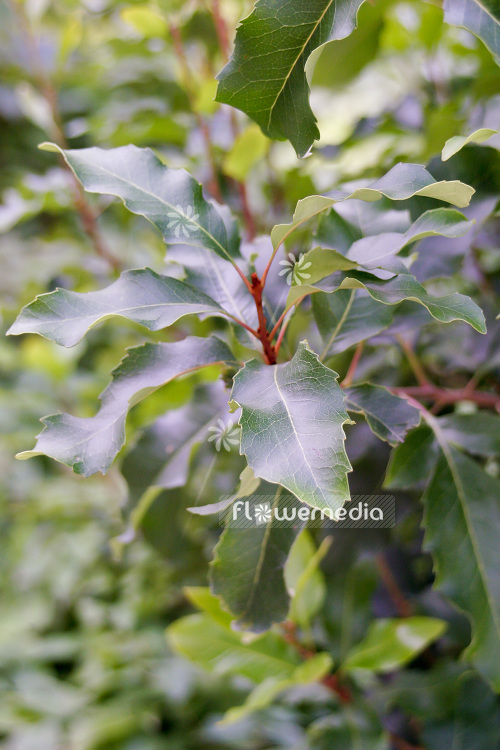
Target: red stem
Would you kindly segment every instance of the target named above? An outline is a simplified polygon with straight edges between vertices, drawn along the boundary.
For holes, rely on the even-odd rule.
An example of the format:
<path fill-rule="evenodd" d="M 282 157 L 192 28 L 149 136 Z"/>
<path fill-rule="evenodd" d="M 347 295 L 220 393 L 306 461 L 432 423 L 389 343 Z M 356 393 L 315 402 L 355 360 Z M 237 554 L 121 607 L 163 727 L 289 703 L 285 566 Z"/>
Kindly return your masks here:
<path fill-rule="evenodd" d="M 404 396 L 406 395 L 416 399 L 428 400 L 441 403 L 443 406 L 453 404 L 462 401 L 471 401 L 484 408 L 494 409 L 500 412 L 500 395 L 498 394 L 467 390 L 467 388 L 459 389 L 447 389 L 441 388 L 432 384 L 408 387 L 390 387 L 389 390 L 396 395 Z"/>
<path fill-rule="evenodd" d="M 252 277 L 251 293 L 254 299 L 257 311 L 259 326 L 257 330 L 258 337 L 262 344 L 265 360 L 267 364 L 272 365 L 276 364 L 277 360 L 275 347 L 271 344 L 272 338 L 267 329 L 267 324 L 264 312 L 262 299 L 263 287 L 261 281 L 255 272 Z"/>
<path fill-rule="evenodd" d="M 363 352 L 365 341 L 361 341 L 358 345 L 356 349 L 352 359 L 345 377 L 341 384 L 342 387 L 346 387 L 350 386 L 354 377 L 358 364 Z"/>

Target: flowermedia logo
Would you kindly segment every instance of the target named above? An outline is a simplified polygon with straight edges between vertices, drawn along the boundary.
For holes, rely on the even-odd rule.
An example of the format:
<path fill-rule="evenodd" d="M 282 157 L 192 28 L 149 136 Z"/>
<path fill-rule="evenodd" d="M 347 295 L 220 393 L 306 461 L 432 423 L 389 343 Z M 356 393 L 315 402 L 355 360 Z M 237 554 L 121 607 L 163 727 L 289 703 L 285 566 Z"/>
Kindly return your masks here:
<path fill-rule="evenodd" d="M 239 445 L 240 439 L 240 430 L 239 426 L 234 424 L 230 419 L 226 425 L 223 420 L 219 418 L 216 425 L 214 425 L 208 428 L 211 434 L 208 439 L 209 442 L 215 442 L 216 451 L 220 452 L 222 448 L 227 451 L 231 451 L 232 447 Z"/>
<path fill-rule="evenodd" d="M 273 496 L 256 496 L 234 500 L 231 504 L 232 496 L 226 496 L 221 500 L 226 503 L 225 509 L 220 515 L 221 525 L 229 525 L 233 528 L 258 528 L 271 523 L 277 527 L 295 527 L 307 524 L 312 527 L 353 528 L 389 528 L 395 526 L 395 497 L 385 495 L 373 495 L 355 496 L 344 507 L 334 510 L 327 508 L 314 508 L 300 502 L 293 496 L 281 495 L 278 500 Z"/>
<path fill-rule="evenodd" d="M 284 260 L 280 261 L 280 265 L 285 266 L 278 275 L 282 276 L 286 275 L 286 280 L 288 285 L 301 285 L 302 282 L 310 278 L 311 274 L 307 273 L 307 269 L 311 267 L 311 262 L 306 262 L 302 252 L 297 259 L 292 253 L 288 253 L 288 260 Z"/>
<path fill-rule="evenodd" d="M 175 210 L 167 213 L 167 215 L 170 219 L 167 225 L 167 228 L 172 230 L 176 238 L 187 238 L 198 229 L 197 223 L 199 219 L 199 215 L 195 213 L 193 206 L 189 204 L 185 209 L 180 205 L 176 205 Z"/>

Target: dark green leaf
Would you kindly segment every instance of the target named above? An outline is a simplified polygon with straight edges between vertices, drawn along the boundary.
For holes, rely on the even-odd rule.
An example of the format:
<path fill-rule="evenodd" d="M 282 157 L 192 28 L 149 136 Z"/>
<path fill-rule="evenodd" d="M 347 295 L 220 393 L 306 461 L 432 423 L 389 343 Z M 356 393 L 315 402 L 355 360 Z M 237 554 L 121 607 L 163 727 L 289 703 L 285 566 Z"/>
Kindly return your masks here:
<path fill-rule="evenodd" d="M 276 520 L 273 510 L 285 505 L 287 509 L 301 506 L 294 497 L 280 495 L 279 489 L 274 495 L 253 495 L 246 500 L 248 513 L 251 518 L 255 518 L 255 510 L 260 507 L 271 510 L 268 522 L 257 525 L 250 524 L 248 528 L 241 528 L 241 518 L 233 522 L 230 514 L 225 528 L 215 549 L 210 574 L 212 591 L 221 598 L 225 606 L 237 619 L 238 627 L 259 632 L 267 629 L 274 623 L 286 619 L 290 600 L 285 584 L 283 571 L 291 547 L 301 527 L 300 523 L 284 524 Z"/>
<path fill-rule="evenodd" d="M 376 436 L 393 446 L 403 442 L 407 432 L 417 426 L 420 421 L 420 411 L 412 406 L 404 399 L 394 395 L 381 386 L 366 383 L 345 389 L 347 398 L 346 404 L 347 410 L 363 414 L 370 428 Z"/>
<path fill-rule="evenodd" d="M 398 446 L 392 451 L 383 487 L 390 489 L 408 489 L 422 485 L 433 470 L 438 457 L 438 450 L 432 430 L 426 425 L 421 425 L 407 436 L 404 443 Z"/>
<path fill-rule="evenodd" d="M 135 506 L 149 486 L 169 488 L 183 486 L 187 481 L 190 458 L 195 445 L 207 436 L 208 427 L 223 410 L 227 408 L 227 398 L 222 383 L 216 383 L 198 392 L 190 403 L 180 408 L 168 412 L 146 429 L 134 447 L 124 457 L 121 469 L 129 489 L 129 507 Z"/>
<path fill-rule="evenodd" d="M 297 204 L 291 224 L 276 225 L 273 229 L 271 235 L 274 247 L 280 245 L 298 226 L 329 209 L 335 204 L 350 199 L 359 199 L 369 202 L 379 200 L 384 196 L 392 200 L 400 201 L 416 196 L 430 197 L 461 207 L 466 207 L 475 191 L 469 186 L 457 181 L 436 181 L 422 165 L 398 163 L 381 178 L 363 187 L 356 186 L 350 190 L 348 184 L 343 188 L 330 191 L 325 196 L 313 195 L 300 200 Z"/>
<path fill-rule="evenodd" d="M 489 457 L 500 455 L 500 416 L 489 412 L 477 412 L 472 414 L 461 414 L 457 413 L 441 417 L 437 421 L 447 441 L 474 455 Z"/>
<path fill-rule="evenodd" d="M 395 305 L 405 300 L 416 302 L 424 306 L 434 318 L 442 322 L 450 322 L 456 320 L 464 321 L 481 333 L 486 333 L 486 326 L 483 312 L 473 300 L 463 294 L 455 293 L 441 297 L 434 297 L 412 276 L 408 274 L 400 274 L 388 280 L 377 279 L 365 273 L 357 272 L 348 272 L 348 274 L 336 274 L 315 286 L 305 284 L 292 287 L 287 300 L 288 307 L 301 297 L 321 291 L 334 292 L 339 288 L 346 289 L 365 288 L 373 299 L 387 305 Z"/>
<path fill-rule="evenodd" d="M 393 318 L 393 310 L 388 306 L 377 303 L 370 297 L 354 298 L 349 290 L 340 290 L 334 294 L 315 294 L 312 298 L 312 308 L 315 320 L 325 345 L 322 354 L 323 358 L 328 354 L 337 354 L 364 340 L 371 338 L 390 326 Z"/>
<path fill-rule="evenodd" d="M 272 0 L 258 0 L 251 15 L 241 22 L 237 30 L 234 55 L 218 76 L 217 100 L 240 109 L 254 119 L 270 138 L 289 139 L 299 156 L 304 156 L 319 136 L 316 120 L 309 104 L 309 89 L 305 69 L 308 58 L 315 49 L 328 42 L 345 38 L 355 29 L 357 11 L 364 0 L 312 0 L 306 3 L 296 0 L 285 3 L 277 3 Z"/>
<path fill-rule="evenodd" d="M 500 569 L 498 563 L 496 532 L 500 523 L 500 483 L 488 475 L 472 460 L 449 445 L 435 422 L 428 418 L 443 451 L 422 500 L 424 507 L 425 548 L 432 554 L 436 575 L 436 586 L 460 608 L 468 614 L 472 624 L 472 641 L 464 654 L 490 682 L 496 690 L 500 690 Z"/>

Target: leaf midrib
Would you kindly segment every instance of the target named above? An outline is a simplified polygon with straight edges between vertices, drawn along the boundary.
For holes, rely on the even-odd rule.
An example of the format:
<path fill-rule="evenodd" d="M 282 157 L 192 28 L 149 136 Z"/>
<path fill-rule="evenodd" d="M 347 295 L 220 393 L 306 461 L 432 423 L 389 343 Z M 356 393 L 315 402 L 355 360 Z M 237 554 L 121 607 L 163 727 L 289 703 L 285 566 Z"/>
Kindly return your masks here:
<path fill-rule="evenodd" d="M 268 123 L 268 129 L 270 129 L 274 109 L 297 64 L 304 52 L 311 39 L 319 27 L 330 7 L 334 4 L 335 0 L 329 0 L 324 10 L 318 20 L 313 26 L 314 27 L 302 46 L 298 49 L 300 50 L 284 80 L 284 81 L 275 98 L 273 103 L 270 108 Z"/>
<path fill-rule="evenodd" d="M 96 165 L 93 161 L 92 167 L 130 186 L 147 195 L 171 209 L 178 215 L 188 219 L 193 224 L 197 227 L 218 246 L 231 263 L 235 263 L 228 252 L 214 236 L 200 224 L 193 219 L 178 211 L 177 207 L 167 201 L 161 197 L 136 184 L 133 180 L 128 180 L 100 165 Z M 107 193 L 121 199 L 126 204 L 125 198 L 112 191 Z M 144 213 L 137 212 L 149 221 L 154 224 Z M 101 192 L 97 191 L 89 190 L 89 192 Z M 160 161 L 160 166 L 162 166 Z"/>
<path fill-rule="evenodd" d="M 460 475 L 452 455 L 449 444 L 441 430 L 440 426 L 432 416 L 424 414 L 426 420 L 433 431 L 441 448 L 456 487 L 457 493 L 462 511 L 473 549 L 482 584 L 490 612 L 498 634 L 500 638 L 500 622 L 494 604 L 495 598 L 490 594 L 488 579 L 484 567 L 483 559 L 479 551 L 479 545 L 475 534 L 475 530 L 469 515 L 467 504 L 467 496 L 464 489 Z"/>
<path fill-rule="evenodd" d="M 278 369 L 276 366 L 273 374 L 276 388 L 287 413 L 292 429 L 303 456 L 305 463 L 309 469 L 312 478 L 323 500 L 329 505 L 327 497 L 325 497 L 324 493 L 317 481 L 315 474 L 307 458 L 294 423 L 292 416 L 285 398 L 279 386 L 277 375 L 278 375 Z"/>

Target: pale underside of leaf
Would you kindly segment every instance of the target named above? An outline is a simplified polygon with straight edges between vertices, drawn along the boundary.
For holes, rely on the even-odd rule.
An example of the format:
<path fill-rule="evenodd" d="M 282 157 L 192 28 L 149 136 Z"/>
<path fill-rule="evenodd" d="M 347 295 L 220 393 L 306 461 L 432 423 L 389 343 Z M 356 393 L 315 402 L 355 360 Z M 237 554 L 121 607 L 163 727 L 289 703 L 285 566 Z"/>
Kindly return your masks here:
<path fill-rule="evenodd" d="M 97 472 L 106 473 L 125 440 L 125 423 L 128 410 L 135 404 L 171 380 L 208 365 L 235 365 L 234 357 L 225 343 L 215 337 L 207 338 L 188 337 L 184 340 L 171 343 L 149 344 L 131 349 L 121 363 L 112 373 L 113 379 L 101 395 L 101 406 L 95 417 L 83 418 L 60 413 L 45 417 L 42 421 L 45 427 L 38 437 L 35 449 L 18 454 L 19 459 L 43 454 L 72 467 L 75 473 L 89 476 Z"/>
<path fill-rule="evenodd" d="M 230 261 L 240 256 L 238 239 L 235 223 L 226 224 L 222 211 L 213 203 L 204 199 L 201 186 L 184 170 L 167 168 L 150 149 L 143 149 L 130 145 L 108 150 L 93 148 L 77 150 L 63 150 L 53 144 L 42 144 L 45 149 L 60 152 L 85 189 L 89 192 L 118 196 L 130 211 L 146 218 L 160 230 L 166 243 L 178 243 L 180 239 L 186 244 L 210 249 Z"/>
<path fill-rule="evenodd" d="M 398 163 L 386 175 L 365 187 L 356 186 L 352 189 L 346 188 L 334 190 L 322 196 L 310 196 L 298 202 L 291 224 L 278 225 L 273 228 L 271 235 L 274 247 L 278 247 L 294 230 L 305 222 L 331 208 L 334 204 L 351 199 L 359 199 L 370 202 L 379 200 L 383 197 L 398 201 L 406 200 L 414 196 L 432 197 L 457 206 L 461 208 L 469 205 L 471 198 L 475 191 L 472 187 L 458 181 L 436 181 L 422 165 Z"/>
<path fill-rule="evenodd" d="M 73 346 L 80 341 L 89 329 L 108 318 L 116 316 L 137 322 L 153 332 L 166 327 L 188 314 L 199 314 L 226 315 L 225 311 L 212 299 L 191 285 L 173 278 L 158 275 L 149 268 L 124 272 L 116 282 L 104 289 L 93 292 L 77 293 L 61 289 L 41 295 L 23 309 L 15 322 L 8 331 L 8 335 L 17 335 L 25 333 L 36 333 L 67 347 Z"/>

